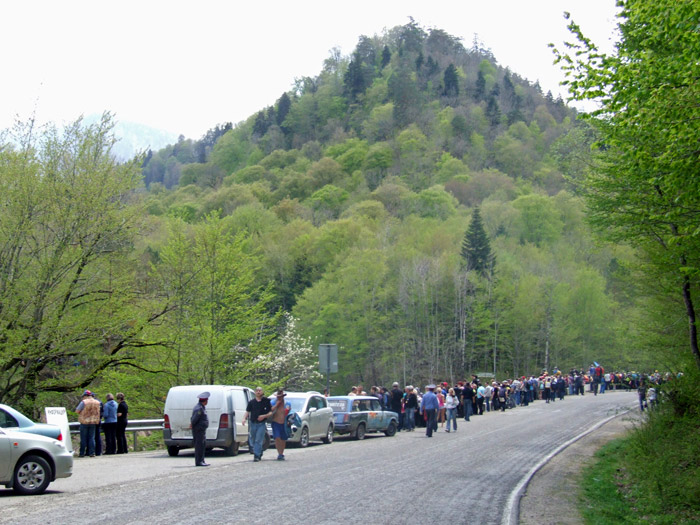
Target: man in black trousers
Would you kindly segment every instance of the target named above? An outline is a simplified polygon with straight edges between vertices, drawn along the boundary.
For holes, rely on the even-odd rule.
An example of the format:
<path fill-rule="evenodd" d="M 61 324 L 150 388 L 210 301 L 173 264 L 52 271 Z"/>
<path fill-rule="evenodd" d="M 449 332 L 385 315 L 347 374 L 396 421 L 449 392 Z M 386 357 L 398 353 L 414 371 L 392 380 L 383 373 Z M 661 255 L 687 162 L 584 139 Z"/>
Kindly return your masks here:
<path fill-rule="evenodd" d="M 191 425 L 195 451 L 195 466 L 210 466 L 205 461 L 206 437 L 206 431 L 209 425 L 208 416 L 206 410 L 206 405 L 210 396 L 210 392 L 203 392 L 198 397 L 198 402 L 193 409 L 191 420 Z"/>

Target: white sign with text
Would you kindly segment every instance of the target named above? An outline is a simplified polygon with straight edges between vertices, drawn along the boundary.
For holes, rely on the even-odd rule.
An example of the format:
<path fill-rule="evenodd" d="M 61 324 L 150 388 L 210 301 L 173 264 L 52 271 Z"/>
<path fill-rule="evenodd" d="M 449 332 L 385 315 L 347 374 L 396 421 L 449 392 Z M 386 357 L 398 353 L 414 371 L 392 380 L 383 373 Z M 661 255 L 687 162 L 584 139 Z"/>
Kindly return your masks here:
<path fill-rule="evenodd" d="M 60 427 L 63 438 L 63 441 L 67 449 L 71 452 L 73 452 L 73 448 L 72 443 L 69 424 L 67 416 L 67 412 L 65 407 L 45 407 L 46 422 L 49 424 L 55 425 Z"/>

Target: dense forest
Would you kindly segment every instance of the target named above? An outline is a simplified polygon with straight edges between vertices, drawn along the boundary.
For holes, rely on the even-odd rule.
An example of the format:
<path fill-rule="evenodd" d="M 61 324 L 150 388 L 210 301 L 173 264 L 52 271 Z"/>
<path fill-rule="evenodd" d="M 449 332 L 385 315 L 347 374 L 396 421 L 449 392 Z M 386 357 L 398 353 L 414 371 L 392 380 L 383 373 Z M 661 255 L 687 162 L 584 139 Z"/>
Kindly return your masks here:
<path fill-rule="evenodd" d="M 320 389 L 324 383 L 316 369 L 318 343 L 336 343 L 339 348 L 339 372 L 331 378 L 338 391 L 357 383 L 456 381 L 473 373 L 510 377 L 548 370 L 587 367 L 594 359 L 610 369 L 678 368 L 687 352 L 687 302 L 675 292 L 675 283 L 647 270 L 643 248 L 626 238 L 607 243 L 595 236 L 588 221 L 591 174 L 597 172 L 600 130 L 536 84 L 505 68 L 477 41 L 470 47 L 439 29 L 426 29 L 413 21 L 377 36 L 361 36 L 350 57 L 333 50 L 316 77 L 297 78 L 293 88 L 243 122 L 218 124 L 199 140 L 185 139 L 122 164 L 114 161 L 111 115 L 88 127 L 79 121 L 65 131 L 51 128 L 38 135 L 29 124 L 0 148 L 0 273 L 0 401 L 34 407 L 73 398 L 86 386 L 138 392 L 137 413 L 158 413 L 168 388 L 179 383 L 222 383 Z M 689 278 L 689 294 L 698 285 Z"/>

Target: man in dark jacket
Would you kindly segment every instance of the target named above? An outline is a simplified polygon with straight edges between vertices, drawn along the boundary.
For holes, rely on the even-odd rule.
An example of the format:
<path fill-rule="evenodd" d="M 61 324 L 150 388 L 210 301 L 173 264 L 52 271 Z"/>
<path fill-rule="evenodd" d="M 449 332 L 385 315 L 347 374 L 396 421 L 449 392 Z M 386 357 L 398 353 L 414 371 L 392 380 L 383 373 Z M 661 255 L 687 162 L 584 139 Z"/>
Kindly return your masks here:
<path fill-rule="evenodd" d="M 191 420 L 191 425 L 195 451 L 195 466 L 210 466 L 205 461 L 206 437 L 206 431 L 209 424 L 208 415 L 206 411 L 206 406 L 211 393 L 207 392 L 203 392 L 198 397 L 198 402 L 193 409 Z"/>
<path fill-rule="evenodd" d="M 399 382 L 394 382 L 392 386 L 390 397 L 390 410 L 396 412 L 399 416 L 399 431 L 405 427 L 403 420 L 403 415 L 401 410 L 401 406 L 403 397 L 403 391 L 399 387 Z"/>

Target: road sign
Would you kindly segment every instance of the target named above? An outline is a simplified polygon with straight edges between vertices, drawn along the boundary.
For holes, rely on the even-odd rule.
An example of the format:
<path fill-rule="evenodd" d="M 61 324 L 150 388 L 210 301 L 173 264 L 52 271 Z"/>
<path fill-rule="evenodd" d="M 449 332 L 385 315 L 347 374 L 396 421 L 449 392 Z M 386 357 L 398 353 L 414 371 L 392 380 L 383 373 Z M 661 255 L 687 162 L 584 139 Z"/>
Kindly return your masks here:
<path fill-rule="evenodd" d="M 337 344 L 319 344 L 319 369 L 322 374 L 338 373 L 338 363 Z"/>

